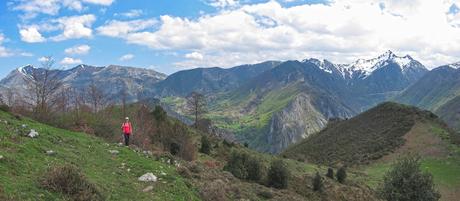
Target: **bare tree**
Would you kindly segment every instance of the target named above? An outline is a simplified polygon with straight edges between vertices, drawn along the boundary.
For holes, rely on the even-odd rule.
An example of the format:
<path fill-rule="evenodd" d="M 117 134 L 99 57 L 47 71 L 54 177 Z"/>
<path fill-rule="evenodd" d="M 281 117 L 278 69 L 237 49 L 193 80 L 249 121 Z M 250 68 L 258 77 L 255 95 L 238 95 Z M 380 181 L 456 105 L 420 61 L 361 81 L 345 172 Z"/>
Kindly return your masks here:
<path fill-rule="evenodd" d="M 72 90 L 71 88 L 64 88 L 57 93 L 55 102 L 57 111 L 64 113 L 68 112 L 71 107 L 70 105 L 71 100 Z"/>
<path fill-rule="evenodd" d="M 92 82 L 88 87 L 87 93 L 88 95 L 89 101 L 91 104 L 93 111 L 93 113 L 97 113 L 99 110 L 99 109 L 103 108 L 106 102 L 106 98 L 104 93 L 92 80 Z"/>
<path fill-rule="evenodd" d="M 195 128 L 198 128 L 198 123 L 202 118 L 202 117 L 207 111 L 206 105 L 207 105 L 205 96 L 201 94 L 196 92 L 193 92 L 187 96 L 187 100 L 186 104 L 187 108 L 186 107 L 188 114 L 195 116 L 194 117 L 195 125 Z"/>
<path fill-rule="evenodd" d="M 28 86 L 29 95 L 32 100 L 33 112 L 36 118 L 43 120 L 47 119 L 49 117 L 51 110 L 50 110 L 54 103 L 55 96 L 58 90 L 62 86 L 62 82 L 59 78 L 59 71 L 53 70 L 54 61 L 52 57 L 46 57 L 45 61 L 41 63 L 41 69 L 33 69 L 30 75 L 24 77 L 24 79 Z"/>
<path fill-rule="evenodd" d="M 72 101 L 71 99 L 72 104 L 74 121 L 76 125 L 78 125 L 82 123 L 82 119 L 83 119 L 82 115 L 85 104 L 85 99 L 82 91 L 79 90 L 74 88 L 70 88 L 69 91 L 70 97 L 72 97 Z"/>
<path fill-rule="evenodd" d="M 127 104 L 127 100 L 128 96 L 126 87 L 125 86 L 121 89 L 120 93 L 121 97 L 122 109 L 123 116 L 126 116 L 127 114 L 126 108 Z"/>

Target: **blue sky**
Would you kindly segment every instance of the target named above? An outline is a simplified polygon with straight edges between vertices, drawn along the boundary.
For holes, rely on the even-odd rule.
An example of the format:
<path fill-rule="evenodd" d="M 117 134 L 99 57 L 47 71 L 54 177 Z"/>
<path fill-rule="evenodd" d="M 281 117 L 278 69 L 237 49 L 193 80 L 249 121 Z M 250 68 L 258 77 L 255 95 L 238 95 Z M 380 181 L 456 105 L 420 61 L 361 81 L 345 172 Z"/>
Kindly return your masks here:
<path fill-rule="evenodd" d="M 460 27 L 459 0 L 438 1 L 354 0 L 315 1 L 293 0 L 116 0 L 4 0 L 0 4 L 0 79 L 15 68 L 28 64 L 39 66 L 43 56 L 52 56 L 56 62 L 56 68 L 70 68 L 81 63 L 99 66 L 114 64 L 150 68 L 169 74 L 186 68 L 218 66 L 226 67 L 269 60 L 283 60 L 313 57 L 345 63 L 356 59 L 373 57 L 389 49 L 399 54 L 409 54 L 429 67 L 460 61 Z"/>

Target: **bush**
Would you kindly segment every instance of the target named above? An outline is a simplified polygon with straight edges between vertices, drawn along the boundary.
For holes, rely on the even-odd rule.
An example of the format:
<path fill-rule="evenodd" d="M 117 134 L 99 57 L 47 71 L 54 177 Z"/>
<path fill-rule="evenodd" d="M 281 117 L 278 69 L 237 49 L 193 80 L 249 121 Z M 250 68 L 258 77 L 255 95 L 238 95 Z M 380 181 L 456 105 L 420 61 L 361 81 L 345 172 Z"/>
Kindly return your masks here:
<path fill-rule="evenodd" d="M 156 105 L 152 113 L 152 114 L 154 117 L 156 121 L 161 122 L 165 120 L 167 116 L 167 114 L 162 107 L 157 105 L 157 107 Z"/>
<path fill-rule="evenodd" d="M 276 160 L 272 162 L 272 163 L 268 173 L 268 184 L 269 186 L 281 189 L 287 188 L 288 184 L 289 172 L 286 166 L 282 160 Z"/>
<path fill-rule="evenodd" d="M 264 173 L 263 168 L 264 170 L 262 161 L 252 156 L 248 162 L 248 167 L 246 168 L 248 172 L 248 177 L 246 179 L 258 182 L 256 181 L 261 181 L 261 180 L 263 177 Z"/>
<path fill-rule="evenodd" d="M 433 182 L 432 175 L 429 173 L 425 173 L 421 171 L 420 166 L 420 162 L 418 157 L 406 157 L 399 160 L 393 165 L 392 169 L 387 172 L 384 177 L 384 181 L 381 187 L 379 188 L 378 193 L 381 198 L 386 200 L 399 201 L 410 201 L 414 200 L 421 201 L 436 201 L 440 199 L 440 195 L 435 189 Z"/>
<path fill-rule="evenodd" d="M 347 176 L 346 171 L 346 170 L 345 166 L 343 166 L 339 168 L 336 175 L 337 179 L 340 183 L 344 183 Z"/>
<path fill-rule="evenodd" d="M 333 179 L 334 179 L 334 170 L 330 167 L 329 167 L 326 174 L 326 177 Z"/>
<path fill-rule="evenodd" d="M 207 136 L 205 135 L 204 134 L 201 138 L 201 147 L 199 151 L 202 153 L 209 155 L 211 152 L 211 144 Z"/>
<path fill-rule="evenodd" d="M 50 191 L 62 193 L 68 196 L 73 200 L 79 201 L 96 200 L 103 200 L 102 196 L 96 187 L 96 186 L 89 182 L 83 174 L 75 166 L 69 165 L 63 165 L 50 168 L 44 176 L 40 183 L 42 187 Z"/>
<path fill-rule="evenodd" d="M 227 147 L 233 147 L 234 145 L 234 143 L 232 142 L 230 142 L 225 139 L 223 141 L 223 145 Z"/>
<path fill-rule="evenodd" d="M 318 172 L 317 172 L 313 180 L 312 181 L 313 189 L 314 191 L 318 191 L 322 190 L 323 186 L 323 182 L 322 178 Z"/>
<path fill-rule="evenodd" d="M 175 156 L 176 155 L 179 153 L 180 149 L 180 145 L 178 143 L 174 143 L 174 142 L 170 144 L 170 153 Z"/>
<path fill-rule="evenodd" d="M 181 167 L 177 167 L 176 170 L 179 174 L 180 175 L 185 178 L 189 179 L 192 178 L 192 174 L 188 168 L 184 166 L 179 166 Z"/>
<path fill-rule="evenodd" d="M 270 191 L 260 191 L 257 195 L 262 198 L 267 199 L 272 199 L 274 196 L 272 192 Z"/>
<path fill-rule="evenodd" d="M 253 157 L 249 154 L 245 152 L 240 152 L 234 151 L 231 155 L 229 160 L 224 168 L 224 170 L 231 172 L 235 177 L 242 179 L 250 180 L 255 181 L 260 181 L 263 176 L 263 164 L 258 158 L 254 157 Z"/>
<path fill-rule="evenodd" d="M 0 110 L 6 112 L 10 112 L 10 107 L 8 105 L 4 104 L 0 104 Z"/>
<path fill-rule="evenodd" d="M 227 184 L 223 181 L 219 179 L 217 179 L 213 181 L 208 185 L 203 185 L 200 189 L 200 194 L 202 199 L 206 201 L 224 201 L 229 200 L 226 195 L 226 191 L 228 190 Z"/>

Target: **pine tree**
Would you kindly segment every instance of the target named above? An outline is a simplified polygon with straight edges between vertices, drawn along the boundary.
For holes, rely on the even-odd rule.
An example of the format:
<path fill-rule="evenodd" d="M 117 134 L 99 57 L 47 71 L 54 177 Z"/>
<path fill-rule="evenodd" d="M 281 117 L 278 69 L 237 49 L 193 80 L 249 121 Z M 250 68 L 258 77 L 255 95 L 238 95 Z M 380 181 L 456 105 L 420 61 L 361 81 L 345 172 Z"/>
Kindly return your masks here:
<path fill-rule="evenodd" d="M 345 166 L 343 166 L 339 168 L 336 175 L 337 179 L 340 183 L 344 183 L 347 176 L 346 171 L 346 170 Z"/>
<path fill-rule="evenodd" d="M 327 171 L 326 176 L 332 179 L 334 179 L 334 171 L 330 166 Z"/>

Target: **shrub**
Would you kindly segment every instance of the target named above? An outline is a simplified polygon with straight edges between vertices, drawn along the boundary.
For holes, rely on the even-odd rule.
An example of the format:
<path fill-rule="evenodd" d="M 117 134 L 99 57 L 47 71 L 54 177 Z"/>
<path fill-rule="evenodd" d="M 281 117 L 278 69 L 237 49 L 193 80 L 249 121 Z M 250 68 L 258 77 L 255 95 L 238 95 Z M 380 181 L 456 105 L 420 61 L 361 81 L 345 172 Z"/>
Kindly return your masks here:
<path fill-rule="evenodd" d="M 326 174 L 326 177 L 333 179 L 334 179 L 334 170 L 330 167 L 329 167 Z"/>
<path fill-rule="evenodd" d="M 164 109 L 160 106 L 156 105 L 153 111 L 152 114 L 157 121 L 160 122 L 164 121 L 166 119 L 167 115 L 166 111 L 164 111 Z"/>
<path fill-rule="evenodd" d="M 263 176 L 263 163 L 258 158 L 254 157 L 249 154 L 245 152 L 240 152 L 234 151 L 231 155 L 229 160 L 224 168 L 224 170 L 231 172 L 235 177 L 242 179 L 250 180 L 255 181 L 260 181 Z"/>
<path fill-rule="evenodd" d="M 213 181 L 208 185 L 203 185 L 200 190 L 200 194 L 202 199 L 206 201 L 224 201 L 229 200 L 226 195 L 227 187 L 228 185 L 223 181 L 219 179 Z"/>
<path fill-rule="evenodd" d="M 404 157 L 396 162 L 391 169 L 385 174 L 383 183 L 381 187 L 379 188 L 378 193 L 381 198 L 386 200 L 399 201 L 410 201 L 414 200 L 421 201 L 435 201 L 440 199 L 440 195 L 435 189 L 433 182 L 432 175 L 429 173 L 425 173 L 421 171 L 420 166 L 420 162 L 418 157 Z"/>
<path fill-rule="evenodd" d="M 340 183 L 344 183 L 347 176 L 346 171 L 346 170 L 345 166 L 343 166 L 339 168 L 336 174 L 337 179 Z"/>
<path fill-rule="evenodd" d="M 234 145 L 234 143 L 232 142 L 230 142 L 225 139 L 223 141 L 223 145 L 225 145 L 227 147 L 233 147 Z"/>
<path fill-rule="evenodd" d="M 177 167 L 176 170 L 179 174 L 180 175 L 185 178 L 189 178 L 188 179 L 192 178 L 192 174 L 188 168 L 184 166 L 179 166 L 181 167 Z"/>
<path fill-rule="evenodd" d="M 287 188 L 288 184 L 289 171 L 286 167 L 286 166 L 282 160 L 276 160 L 274 161 L 273 161 L 270 167 L 268 174 L 268 184 L 269 186 L 281 189 Z"/>
<path fill-rule="evenodd" d="M 201 138 L 201 147 L 199 151 L 202 153 L 209 155 L 211 152 L 211 144 L 207 136 L 205 135 L 204 134 Z"/>
<path fill-rule="evenodd" d="M 180 149 L 180 145 L 177 143 L 174 142 L 170 144 L 170 153 L 173 155 L 177 155 L 179 153 Z"/>
<path fill-rule="evenodd" d="M 274 196 L 272 192 L 270 191 L 260 191 L 257 195 L 262 198 L 267 199 L 272 199 Z"/>
<path fill-rule="evenodd" d="M 248 177 L 247 179 L 254 181 L 261 181 L 261 180 L 263 177 L 263 173 L 264 173 L 263 169 L 263 165 L 262 161 L 254 157 L 251 157 L 249 161 L 247 162 L 248 164 L 246 170 L 247 168 L 248 173 Z"/>
<path fill-rule="evenodd" d="M 75 166 L 69 165 L 63 165 L 50 168 L 44 176 L 40 183 L 42 187 L 51 191 L 56 192 L 62 193 L 68 196 L 72 199 L 77 201 L 98 200 L 103 200 L 102 196 L 96 187 L 96 186 L 89 182 L 83 174 Z"/>
<path fill-rule="evenodd" d="M 0 104 L 0 110 L 5 112 L 9 112 L 10 111 L 10 107 L 8 105 L 4 104 Z"/>
<path fill-rule="evenodd" d="M 249 160 L 249 156 L 247 153 L 234 151 L 231 155 L 227 164 L 224 168 L 224 170 L 231 172 L 234 176 L 241 179 L 245 179 L 248 178 L 247 163 Z"/>
<path fill-rule="evenodd" d="M 315 176 L 312 181 L 313 189 L 314 191 L 318 191 L 322 190 L 323 186 L 323 182 L 322 178 L 318 172 L 317 172 Z"/>

